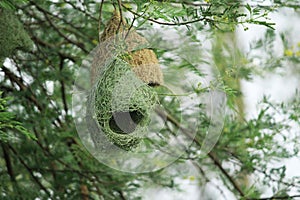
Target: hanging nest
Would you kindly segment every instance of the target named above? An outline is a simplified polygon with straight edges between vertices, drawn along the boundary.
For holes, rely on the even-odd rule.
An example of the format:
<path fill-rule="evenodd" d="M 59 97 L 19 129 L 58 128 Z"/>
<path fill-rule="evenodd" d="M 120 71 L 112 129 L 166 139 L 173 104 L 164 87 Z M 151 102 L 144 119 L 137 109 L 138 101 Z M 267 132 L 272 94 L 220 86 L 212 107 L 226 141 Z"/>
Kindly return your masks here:
<path fill-rule="evenodd" d="M 1 8 L 0 9 L 0 48 L 0 64 L 3 64 L 2 63 L 6 57 L 8 57 L 12 55 L 16 49 L 19 49 L 28 50 L 32 48 L 33 44 L 29 36 L 26 32 L 23 26 L 16 16 L 14 14 L 12 11 Z"/>
<path fill-rule="evenodd" d="M 158 103 L 158 97 L 152 86 L 162 85 L 163 81 L 163 76 L 155 53 L 151 50 L 146 48 L 148 44 L 146 39 L 133 30 L 128 30 L 127 25 L 116 11 L 108 23 L 100 39 L 101 44 L 99 48 L 95 50 L 92 63 L 91 76 L 91 81 L 94 86 L 91 94 L 93 108 L 89 109 L 94 112 L 101 133 L 92 133 L 92 139 L 97 148 L 103 144 L 103 137 L 98 135 L 103 132 L 110 142 L 127 151 L 137 147 L 147 132 L 147 128 L 150 121 L 150 114 Z"/>

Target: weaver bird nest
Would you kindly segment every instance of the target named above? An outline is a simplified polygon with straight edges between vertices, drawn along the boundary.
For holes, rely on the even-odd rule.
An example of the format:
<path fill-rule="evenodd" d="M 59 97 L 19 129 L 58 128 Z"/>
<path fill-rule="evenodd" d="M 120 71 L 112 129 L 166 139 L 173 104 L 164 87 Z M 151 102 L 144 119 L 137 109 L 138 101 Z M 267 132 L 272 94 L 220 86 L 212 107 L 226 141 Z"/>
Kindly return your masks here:
<path fill-rule="evenodd" d="M 5 9 L 0 8 L 0 48 L 0 64 L 3 64 L 2 63 L 6 57 L 8 57 L 13 54 L 16 49 L 19 49 L 28 50 L 32 48 L 33 44 L 29 36 L 26 32 L 23 26 L 16 16 L 15 16 L 13 12 Z"/>
<path fill-rule="evenodd" d="M 130 31 L 123 27 L 127 25 L 122 23 L 118 13 L 115 13 L 102 34 L 101 41 L 107 44 L 105 48 L 101 48 L 96 51 L 93 59 L 91 76 L 94 87 L 92 92 L 90 98 L 94 100 L 94 107 L 90 109 L 90 112 L 94 111 L 97 120 L 101 130 L 112 143 L 125 150 L 129 150 L 136 147 L 147 132 L 147 128 L 150 121 L 150 114 L 154 109 L 158 102 L 157 94 L 153 90 L 153 86 L 157 86 L 163 83 L 162 73 L 159 67 L 158 61 L 153 51 L 145 48 L 147 42 L 144 38 L 134 31 Z M 93 134 L 92 138 L 96 146 L 101 144 L 98 134 Z"/>

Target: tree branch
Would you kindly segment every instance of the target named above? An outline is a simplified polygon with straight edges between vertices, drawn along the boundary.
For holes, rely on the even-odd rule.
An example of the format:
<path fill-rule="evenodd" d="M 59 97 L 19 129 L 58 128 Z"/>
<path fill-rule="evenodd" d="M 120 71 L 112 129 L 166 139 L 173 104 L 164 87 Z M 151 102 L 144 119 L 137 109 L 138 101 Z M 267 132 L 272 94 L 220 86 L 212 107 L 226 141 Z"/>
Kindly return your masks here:
<path fill-rule="evenodd" d="M 207 183 L 213 184 L 217 189 L 217 191 L 218 189 L 221 195 L 222 195 L 224 199 L 227 199 L 225 194 L 221 187 L 218 185 L 213 183 L 206 175 L 204 171 L 199 165 L 197 162 L 193 161 L 192 162 L 192 163 L 198 170 L 202 175 Z"/>
<path fill-rule="evenodd" d="M 238 184 L 229 174 L 223 167 L 220 160 L 217 157 L 213 152 L 209 152 L 208 155 L 208 156 L 214 163 L 222 173 L 228 180 L 232 185 L 236 191 L 240 194 L 241 197 L 245 197 L 245 195 L 244 193 Z M 193 140 L 197 145 L 201 146 L 201 142 L 196 138 L 192 136 L 194 135 L 192 134 L 186 129 L 181 126 L 179 122 L 169 114 L 161 111 L 160 110 L 156 110 L 156 111 L 161 118 L 162 116 L 162 119 L 165 119 L 169 121 L 175 125 L 178 128 L 187 136 Z"/>
<path fill-rule="evenodd" d="M 90 52 L 86 49 L 85 48 L 83 43 L 80 43 L 76 41 L 74 41 L 62 33 L 60 29 L 51 21 L 46 13 L 44 13 L 44 15 L 46 19 L 50 25 L 57 33 L 67 41 L 72 44 L 73 44 L 81 49 L 86 53 L 88 53 Z"/>
<path fill-rule="evenodd" d="M 245 200 L 287 200 L 293 198 L 300 197 L 300 195 L 287 195 L 285 196 L 276 196 L 261 198 L 248 198 Z"/>
<path fill-rule="evenodd" d="M 64 2 L 70 5 L 71 5 L 72 8 L 81 12 L 87 16 L 95 21 L 97 21 L 97 18 L 96 18 L 90 14 L 85 10 L 83 10 L 75 5 L 75 4 L 70 1 L 64 0 L 63 0 Z"/>
<path fill-rule="evenodd" d="M 80 43 L 76 41 L 74 41 L 68 37 L 63 33 L 62 32 L 52 21 L 49 17 L 50 16 L 51 16 L 48 11 L 41 8 L 42 7 L 37 7 L 37 10 L 41 12 L 44 16 L 47 22 L 49 23 L 50 27 L 51 27 L 63 38 L 68 42 L 78 47 L 86 53 L 88 53 L 88 52 L 87 48 L 86 50 L 83 43 Z M 25 11 L 26 13 L 30 15 L 36 19 L 41 20 L 36 16 L 35 15 L 28 13 L 30 12 Z"/>
<path fill-rule="evenodd" d="M 153 19 L 149 17 L 144 16 L 136 12 L 131 9 L 127 8 L 126 6 L 122 5 L 126 10 L 135 15 L 139 17 L 141 17 L 147 20 L 161 25 L 176 26 L 186 25 L 202 21 L 208 21 L 212 22 L 214 21 L 205 17 L 202 17 L 195 20 L 183 22 L 173 23 L 167 22 L 163 22 Z"/>
<path fill-rule="evenodd" d="M 45 110 L 44 106 L 40 104 L 36 97 L 35 97 L 33 92 L 31 91 L 30 87 L 25 85 L 23 79 L 19 77 L 18 77 L 7 68 L 4 66 L 2 66 L 2 70 L 9 79 L 13 85 L 13 83 L 14 83 L 18 85 L 20 88 L 20 90 L 24 91 L 29 90 L 31 94 L 32 95 L 25 95 L 25 99 L 26 98 L 30 101 L 37 107 L 40 112 L 42 112 Z M 55 120 L 51 123 L 57 127 L 61 126 L 62 123 L 58 116 Z"/>
<path fill-rule="evenodd" d="M 68 107 L 66 98 L 65 85 L 63 80 L 60 80 L 61 88 L 61 92 L 62 100 L 65 112 L 66 112 L 66 116 L 68 113 Z M 64 64 L 64 60 L 65 58 L 61 56 L 60 61 L 60 73 L 62 73 L 63 68 Z"/>
<path fill-rule="evenodd" d="M 20 88 L 20 90 L 25 91 L 27 90 L 27 86 L 23 83 L 22 79 L 18 77 L 7 68 L 3 66 L 2 65 L 2 70 L 12 83 L 16 83 Z M 30 101 L 34 103 L 34 104 L 38 109 L 39 111 L 43 111 L 43 107 L 33 95 L 26 95 L 26 96 Z"/>
<path fill-rule="evenodd" d="M 280 3 L 282 4 L 276 3 L 268 5 L 263 5 L 258 3 L 254 3 L 244 4 L 240 3 L 239 5 L 240 7 L 244 7 L 244 6 L 248 5 L 252 7 L 270 8 L 281 5 L 282 6 L 292 8 L 300 8 L 300 5 L 296 4 L 288 4 Z M 199 3 L 184 1 L 168 1 L 168 3 L 175 4 L 183 4 L 188 6 L 199 7 L 208 7 L 212 5 L 211 3 Z M 224 6 L 229 6 L 236 5 L 236 3 L 228 3 Z M 129 3 L 131 2 L 127 1 L 123 3 Z M 223 3 L 222 5 L 224 5 Z"/>
<path fill-rule="evenodd" d="M 25 161 L 21 158 L 16 150 L 10 145 L 9 144 L 9 148 L 15 155 L 21 163 L 26 169 L 32 178 L 39 187 L 50 197 L 51 197 L 51 194 L 50 193 L 45 187 L 38 179 L 33 173 L 32 169 L 27 165 Z"/>
<path fill-rule="evenodd" d="M 102 10 L 104 2 L 104 0 L 102 0 L 100 4 L 99 12 L 98 27 L 98 35 L 99 33 L 98 39 L 100 43 L 101 40 L 101 31 L 102 17 Z"/>
<path fill-rule="evenodd" d="M 33 1 L 29 1 L 31 5 L 34 5 L 37 9 L 38 10 L 41 12 L 46 13 L 51 16 L 59 20 L 59 21 L 63 21 L 66 24 L 70 26 L 74 29 L 77 30 L 81 28 L 80 26 L 76 26 L 68 21 L 64 18 L 60 17 L 59 16 L 54 14 L 55 13 L 50 12 L 37 4 L 37 3 Z M 20 8 L 18 9 L 22 9 L 22 10 L 24 9 Z"/>
<path fill-rule="evenodd" d="M 6 145 L 2 143 L 1 146 L 2 146 L 3 154 L 6 165 L 7 171 L 9 175 L 12 182 L 14 183 L 16 182 L 14 172 L 12 166 L 10 157 L 9 152 Z"/>

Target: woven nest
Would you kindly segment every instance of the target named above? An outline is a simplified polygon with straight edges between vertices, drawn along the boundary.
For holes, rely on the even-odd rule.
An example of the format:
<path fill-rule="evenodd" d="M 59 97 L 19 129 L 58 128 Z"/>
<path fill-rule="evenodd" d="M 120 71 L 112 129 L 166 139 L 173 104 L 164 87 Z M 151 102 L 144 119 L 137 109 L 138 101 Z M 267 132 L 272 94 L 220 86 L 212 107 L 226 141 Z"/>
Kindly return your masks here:
<path fill-rule="evenodd" d="M 33 44 L 29 36 L 26 32 L 23 26 L 16 16 L 15 16 L 13 12 L 5 9 L 0 8 L 0 59 L 0 63 L 2 63 L 6 57 L 8 57 L 14 53 L 14 50 L 19 49 L 28 50 L 32 48 Z"/>
<path fill-rule="evenodd" d="M 92 98 L 94 98 L 94 105 L 93 109 L 99 126 L 101 130 L 111 143 L 125 150 L 131 150 L 139 145 L 142 139 L 147 133 L 147 128 L 150 121 L 150 115 L 158 101 L 158 97 L 151 86 L 156 86 L 163 83 L 163 76 L 159 66 L 157 57 L 153 51 L 147 48 L 147 40 L 135 31 L 128 31 L 127 25 L 116 11 L 105 28 L 100 40 L 102 44 L 95 52 L 92 64 L 91 77 L 94 87 L 92 93 Z M 100 137 L 96 135 L 92 135 L 93 140 L 96 145 L 101 144 Z"/>

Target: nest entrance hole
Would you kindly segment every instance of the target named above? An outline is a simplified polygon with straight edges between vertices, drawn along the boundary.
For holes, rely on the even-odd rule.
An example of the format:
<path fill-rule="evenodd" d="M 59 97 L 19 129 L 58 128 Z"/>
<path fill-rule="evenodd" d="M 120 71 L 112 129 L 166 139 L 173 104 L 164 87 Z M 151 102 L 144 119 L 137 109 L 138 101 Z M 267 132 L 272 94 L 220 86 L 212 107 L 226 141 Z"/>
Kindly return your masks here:
<path fill-rule="evenodd" d="M 121 134 L 129 134 L 135 131 L 136 128 L 139 123 L 144 119 L 144 116 L 141 111 L 135 110 L 131 111 L 122 111 L 114 112 L 109 122 L 110 129 L 116 133 Z"/>

